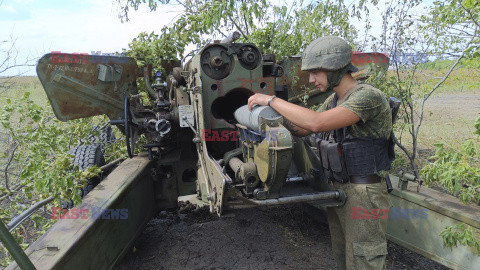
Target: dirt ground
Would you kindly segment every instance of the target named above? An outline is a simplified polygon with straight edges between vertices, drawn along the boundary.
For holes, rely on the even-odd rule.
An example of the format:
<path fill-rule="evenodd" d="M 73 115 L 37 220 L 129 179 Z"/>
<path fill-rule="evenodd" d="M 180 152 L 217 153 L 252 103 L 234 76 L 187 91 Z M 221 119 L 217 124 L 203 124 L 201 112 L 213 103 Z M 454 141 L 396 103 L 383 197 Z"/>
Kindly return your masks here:
<path fill-rule="evenodd" d="M 117 267 L 118 270 L 127 269 L 335 269 L 336 265 L 332 255 L 328 225 L 321 214 L 304 205 L 295 205 L 276 207 L 237 210 L 220 218 L 209 214 L 206 208 L 197 209 L 191 205 L 184 205 L 179 209 L 162 213 L 149 223 L 131 250 Z M 471 137 L 474 121 L 480 114 L 480 91 L 460 93 L 442 93 L 430 98 L 425 105 L 425 117 L 420 136 L 421 151 L 428 151 L 429 155 L 433 154 L 433 143 L 443 140 L 449 142 L 453 145 L 458 145 L 466 139 Z M 437 263 L 393 243 L 388 242 L 387 269 L 449 269 Z"/>
<path fill-rule="evenodd" d="M 435 150 L 433 144 L 437 142 L 442 141 L 454 146 L 458 146 L 465 140 L 473 137 L 475 119 L 480 116 L 480 90 L 472 91 L 468 92 L 443 93 L 433 96 L 425 103 L 423 124 L 420 130 L 419 139 L 419 144 L 422 149 L 430 149 Z"/>
<path fill-rule="evenodd" d="M 321 212 L 315 211 L 307 205 L 302 204 L 274 207 L 237 210 L 220 218 L 209 213 L 207 208 L 198 208 L 191 204 L 183 203 L 179 209 L 161 212 L 157 217 L 148 223 L 144 231 L 135 243 L 134 247 L 118 265 L 116 270 L 131 269 L 335 269 L 336 265 L 332 255 L 328 225 L 324 221 Z M 389 242 L 388 246 L 387 269 L 448 269 L 428 259 Z"/>

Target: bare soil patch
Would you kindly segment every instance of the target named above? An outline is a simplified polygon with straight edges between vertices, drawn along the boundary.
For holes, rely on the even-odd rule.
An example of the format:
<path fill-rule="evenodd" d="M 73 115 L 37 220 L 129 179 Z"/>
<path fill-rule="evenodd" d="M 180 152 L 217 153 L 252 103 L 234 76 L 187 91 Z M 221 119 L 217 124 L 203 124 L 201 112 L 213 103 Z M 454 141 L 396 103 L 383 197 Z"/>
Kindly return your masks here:
<path fill-rule="evenodd" d="M 314 211 L 306 205 L 292 205 L 277 207 L 264 207 L 252 209 L 237 210 L 220 218 L 209 213 L 207 208 L 198 208 L 183 204 L 179 209 L 164 212 L 148 223 L 146 228 L 134 245 L 133 249 L 120 263 L 117 269 L 276 269 L 337 269 L 332 253 L 328 225 L 323 222 L 322 212 Z M 448 269 L 428 259 L 407 250 L 393 243 L 389 243 L 388 248 L 387 269 Z M 184 207 L 190 207 L 193 211 L 184 211 Z"/>
<path fill-rule="evenodd" d="M 442 141 L 454 146 L 458 146 L 465 140 L 473 137 L 474 125 L 475 119 L 480 116 L 480 90 L 469 92 L 441 93 L 428 99 L 425 105 L 424 118 L 422 126 L 420 130 L 419 139 L 419 144 L 421 148 L 428 149 L 434 149 L 433 144 L 437 142 Z"/>

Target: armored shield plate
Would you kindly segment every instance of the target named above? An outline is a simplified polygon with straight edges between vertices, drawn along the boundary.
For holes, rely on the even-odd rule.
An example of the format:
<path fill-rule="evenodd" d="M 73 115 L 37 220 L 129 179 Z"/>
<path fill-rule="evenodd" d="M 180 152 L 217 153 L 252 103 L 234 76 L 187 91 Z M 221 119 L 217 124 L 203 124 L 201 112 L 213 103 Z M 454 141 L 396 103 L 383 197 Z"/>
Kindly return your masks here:
<path fill-rule="evenodd" d="M 55 114 L 59 120 L 64 121 L 92 116 L 105 114 L 112 119 L 120 118 L 123 112 L 123 99 L 127 94 L 137 94 L 136 84 L 136 80 L 138 69 L 136 62 L 133 58 L 112 56 L 103 56 L 80 54 L 50 53 L 43 56 L 39 61 L 37 67 L 37 73 Z"/>

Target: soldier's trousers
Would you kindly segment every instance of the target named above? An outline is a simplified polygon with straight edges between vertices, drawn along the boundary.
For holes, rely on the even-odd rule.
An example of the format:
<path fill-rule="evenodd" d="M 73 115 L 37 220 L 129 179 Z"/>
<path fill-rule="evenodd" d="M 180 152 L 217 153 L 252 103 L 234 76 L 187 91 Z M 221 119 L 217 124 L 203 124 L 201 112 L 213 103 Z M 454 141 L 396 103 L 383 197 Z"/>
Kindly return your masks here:
<path fill-rule="evenodd" d="M 336 182 L 332 183 L 334 189 L 340 189 L 344 190 L 347 196 L 345 205 L 338 207 L 331 207 L 327 208 L 328 221 L 331 234 L 333 254 L 339 269 L 385 269 L 386 265 L 387 246 L 386 237 L 386 228 L 388 216 L 388 210 L 391 206 L 390 201 L 384 180 L 379 183 L 371 184 L 355 184 L 349 183 L 341 184 Z"/>

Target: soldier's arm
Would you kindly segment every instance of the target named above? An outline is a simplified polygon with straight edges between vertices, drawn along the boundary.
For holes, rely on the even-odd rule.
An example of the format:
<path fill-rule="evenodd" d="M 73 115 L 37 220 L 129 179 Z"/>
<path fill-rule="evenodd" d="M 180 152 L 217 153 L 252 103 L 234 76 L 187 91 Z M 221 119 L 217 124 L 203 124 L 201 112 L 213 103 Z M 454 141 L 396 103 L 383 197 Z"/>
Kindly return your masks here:
<path fill-rule="evenodd" d="M 297 126 L 287 119 L 285 117 L 284 120 L 283 125 L 295 136 L 299 137 L 303 137 L 308 135 L 312 133 L 312 132 Z"/>
<path fill-rule="evenodd" d="M 343 107 L 338 107 L 322 112 L 316 112 L 311 110 L 278 98 L 273 98 L 270 103 L 270 106 L 296 126 L 305 130 L 309 133 L 307 134 L 334 130 L 352 125 L 360 120 L 360 117 L 350 110 Z M 248 103 L 250 111 L 254 104 L 266 105 L 268 100 L 272 97 L 267 95 L 257 93 L 249 98 Z"/>

